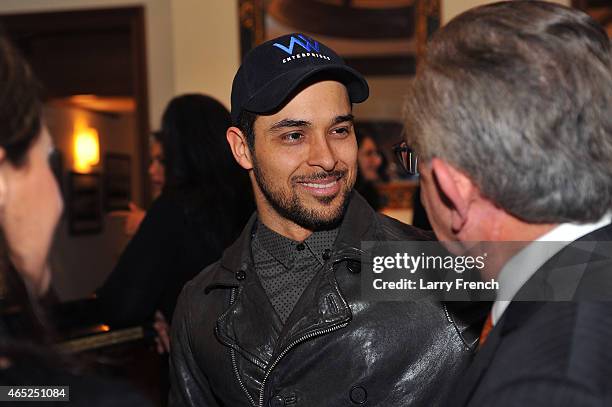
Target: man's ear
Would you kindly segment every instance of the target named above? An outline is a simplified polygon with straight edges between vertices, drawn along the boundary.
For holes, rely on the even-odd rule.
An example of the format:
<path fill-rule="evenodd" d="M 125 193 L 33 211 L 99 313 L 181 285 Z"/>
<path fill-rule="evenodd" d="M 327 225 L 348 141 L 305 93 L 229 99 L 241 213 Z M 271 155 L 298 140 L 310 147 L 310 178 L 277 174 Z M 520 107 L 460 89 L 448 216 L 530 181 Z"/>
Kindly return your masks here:
<path fill-rule="evenodd" d="M 235 159 L 244 169 L 249 170 L 253 168 L 253 162 L 250 149 L 246 139 L 246 137 L 240 129 L 236 127 L 230 127 L 226 133 L 226 138 L 229 144 Z"/>
<path fill-rule="evenodd" d="M 444 160 L 437 158 L 432 158 L 431 163 L 432 175 L 443 198 L 448 206 L 451 213 L 451 227 L 454 233 L 460 232 L 468 220 L 470 207 L 473 201 L 473 196 L 475 188 L 471 180 L 462 172 Z"/>

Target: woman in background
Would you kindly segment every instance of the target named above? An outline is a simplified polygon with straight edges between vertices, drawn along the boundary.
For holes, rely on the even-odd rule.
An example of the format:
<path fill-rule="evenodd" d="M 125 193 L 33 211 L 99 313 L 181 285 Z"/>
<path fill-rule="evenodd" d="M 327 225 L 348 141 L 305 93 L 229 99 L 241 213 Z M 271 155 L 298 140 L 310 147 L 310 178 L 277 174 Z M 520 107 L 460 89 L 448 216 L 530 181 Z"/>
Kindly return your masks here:
<path fill-rule="evenodd" d="M 150 162 L 148 170 L 152 189 L 152 194 L 154 199 L 158 198 L 162 190 L 165 183 L 165 163 L 161 136 L 162 134 L 159 130 L 151 134 L 149 146 L 150 148 Z M 129 206 L 129 210 L 112 211 L 111 216 L 124 218 L 124 230 L 126 235 L 131 236 L 135 235 L 139 228 L 147 212 L 134 203 L 130 201 Z"/>
<path fill-rule="evenodd" d="M 213 98 L 199 94 L 189 94 L 174 98 L 167 107 L 162 118 L 161 138 L 165 169 L 165 183 L 161 194 L 153 203 L 136 234 L 129 243 L 114 270 L 97 294 L 104 315 L 111 326 L 141 325 L 153 321 L 156 310 L 161 311 L 161 316 L 170 322 L 182 286 L 207 266 L 220 258 L 223 250 L 235 240 L 254 208 L 247 175 L 235 162 L 225 138 L 226 129 L 231 125 L 230 114 L 224 106 Z"/>
<path fill-rule="evenodd" d="M 156 131 L 152 133 L 150 140 L 150 163 L 148 171 L 152 187 L 152 195 L 155 200 L 161 193 L 165 184 L 165 161 L 162 142 L 162 135 L 161 131 Z"/>
<path fill-rule="evenodd" d="M 53 149 L 51 138 L 42 120 L 42 109 L 38 94 L 38 85 L 28 65 L 9 43 L 4 36 L 0 35 L 0 274 L 2 285 L 0 328 L 0 384 L 4 386 L 70 386 L 70 406 L 145 406 L 147 402 L 124 385 L 84 375 L 63 356 L 51 352 L 50 330 L 37 299 L 46 293 L 50 285 L 51 275 L 47 262 L 50 246 L 63 206 L 60 193 L 48 160 Z M 8 310 L 19 311 L 9 318 Z"/>
<path fill-rule="evenodd" d="M 354 187 L 366 200 L 375 211 L 381 210 L 384 205 L 383 198 L 378 191 L 376 187 L 376 183 L 387 180 L 381 180 L 380 170 L 383 163 L 383 158 L 377 147 L 375 140 L 370 136 L 361 131 L 357 131 L 356 135 L 358 146 L 358 173 L 356 182 Z"/>

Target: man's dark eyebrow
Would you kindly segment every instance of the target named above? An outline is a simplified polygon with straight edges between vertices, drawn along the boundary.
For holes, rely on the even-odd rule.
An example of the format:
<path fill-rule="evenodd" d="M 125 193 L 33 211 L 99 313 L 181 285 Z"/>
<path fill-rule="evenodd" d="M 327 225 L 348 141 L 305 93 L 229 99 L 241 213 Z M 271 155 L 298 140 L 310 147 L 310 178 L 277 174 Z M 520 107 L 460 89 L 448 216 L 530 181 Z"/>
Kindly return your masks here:
<path fill-rule="evenodd" d="M 307 127 L 311 126 L 311 123 L 307 121 L 301 120 L 288 119 L 284 119 L 278 122 L 277 122 L 270 127 L 270 130 L 276 130 L 284 128 L 297 127 Z"/>
<path fill-rule="evenodd" d="M 333 120 L 332 125 L 334 125 L 345 122 L 354 122 L 354 117 L 352 114 L 348 114 L 346 115 L 342 115 L 338 116 Z"/>

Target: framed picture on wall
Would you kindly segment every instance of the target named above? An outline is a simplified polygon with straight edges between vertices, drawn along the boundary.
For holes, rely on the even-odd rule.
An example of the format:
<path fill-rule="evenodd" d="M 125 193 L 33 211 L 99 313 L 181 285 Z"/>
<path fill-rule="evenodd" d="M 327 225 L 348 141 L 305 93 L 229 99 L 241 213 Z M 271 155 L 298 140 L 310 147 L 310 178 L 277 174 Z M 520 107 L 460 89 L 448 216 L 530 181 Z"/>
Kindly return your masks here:
<path fill-rule="evenodd" d="M 239 9 L 241 52 L 243 58 L 249 50 L 267 40 L 286 34 L 299 32 L 320 40 L 333 49 L 351 66 L 366 76 L 405 75 L 414 75 L 417 61 L 424 53 L 428 37 L 440 26 L 440 0 L 392 0 L 362 1 L 357 0 L 341 1 L 309 0 L 237 0 Z"/>
<path fill-rule="evenodd" d="M 106 211 L 126 210 L 129 209 L 129 203 L 131 199 L 131 160 L 129 155 L 116 153 L 106 153 L 104 160 L 104 206 Z"/>
<path fill-rule="evenodd" d="M 103 221 L 101 195 L 101 178 L 99 174 L 85 174 L 70 172 L 68 175 L 68 194 L 67 207 L 69 231 L 71 235 L 95 234 L 101 232 L 103 227 Z"/>

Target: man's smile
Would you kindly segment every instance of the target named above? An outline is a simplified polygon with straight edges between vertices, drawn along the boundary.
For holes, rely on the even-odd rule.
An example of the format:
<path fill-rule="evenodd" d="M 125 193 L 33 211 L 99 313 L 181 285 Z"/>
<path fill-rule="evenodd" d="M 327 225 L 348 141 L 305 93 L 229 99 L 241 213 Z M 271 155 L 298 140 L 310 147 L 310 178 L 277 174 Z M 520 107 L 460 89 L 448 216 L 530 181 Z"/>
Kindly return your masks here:
<path fill-rule="evenodd" d="M 339 193 L 341 186 L 340 180 L 345 176 L 345 172 L 328 175 L 323 178 L 319 177 L 312 177 L 309 179 L 297 181 L 296 184 L 305 191 L 316 196 L 333 196 Z"/>

